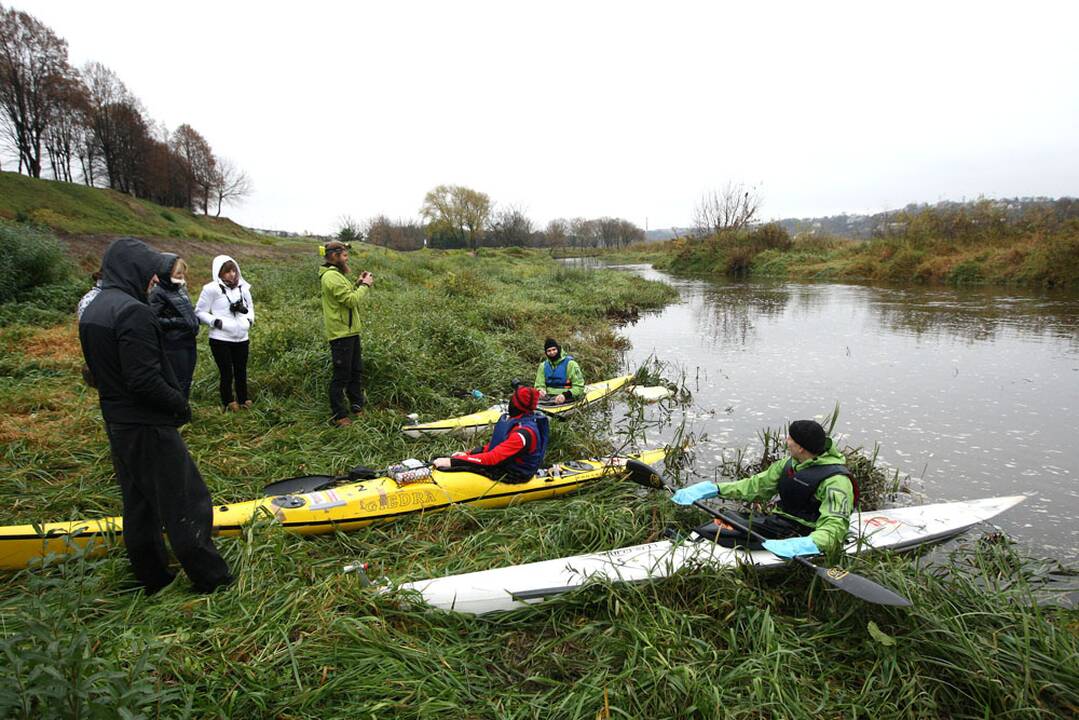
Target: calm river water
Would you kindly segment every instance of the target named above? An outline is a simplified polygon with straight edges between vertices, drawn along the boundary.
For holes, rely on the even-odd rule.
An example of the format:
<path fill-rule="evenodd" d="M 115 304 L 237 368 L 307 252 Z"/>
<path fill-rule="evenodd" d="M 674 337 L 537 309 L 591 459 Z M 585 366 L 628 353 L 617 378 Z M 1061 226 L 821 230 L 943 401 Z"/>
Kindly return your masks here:
<path fill-rule="evenodd" d="M 888 288 L 833 284 L 711 282 L 673 278 L 643 265 L 629 268 L 647 277 L 677 286 L 682 301 L 622 329 L 633 344 L 625 360 L 632 369 L 652 354 L 684 371 L 694 398 L 686 426 L 709 437 L 697 450 L 697 471 L 708 474 L 722 453 L 757 445 L 756 432 L 765 427 L 781 428 L 788 420 L 825 415 L 839 402 L 838 433 L 849 446 L 880 447 L 879 460 L 911 477 L 927 503 L 1016 493 L 1028 496 L 1027 502 L 1001 517 L 997 524 L 1035 553 L 1076 560 L 1079 553 L 1079 292 L 1027 292 L 1008 289 Z"/>

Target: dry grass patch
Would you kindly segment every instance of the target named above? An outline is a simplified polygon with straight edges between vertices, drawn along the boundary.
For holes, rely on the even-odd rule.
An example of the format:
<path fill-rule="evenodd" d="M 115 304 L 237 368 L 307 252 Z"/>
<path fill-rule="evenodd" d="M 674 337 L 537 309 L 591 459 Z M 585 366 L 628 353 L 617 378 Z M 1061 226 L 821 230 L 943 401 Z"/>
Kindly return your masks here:
<path fill-rule="evenodd" d="M 37 360 L 49 365 L 68 367 L 78 367 L 82 361 L 82 353 L 78 335 L 78 330 L 75 324 L 64 323 L 53 327 L 43 329 L 33 333 L 19 343 L 24 356 Z"/>

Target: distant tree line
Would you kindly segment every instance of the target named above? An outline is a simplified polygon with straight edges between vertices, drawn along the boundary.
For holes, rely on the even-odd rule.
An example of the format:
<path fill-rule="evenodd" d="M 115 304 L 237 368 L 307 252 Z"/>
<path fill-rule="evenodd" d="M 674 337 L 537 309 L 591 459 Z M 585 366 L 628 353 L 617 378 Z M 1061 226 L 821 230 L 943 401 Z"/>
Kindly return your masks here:
<path fill-rule="evenodd" d="M 67 42 L 31 15 L 0 6 L 0 133 L 7 148 L 18 156 L 18 172 L 39 178 L 51 176 L 54 180 L 106 187 L 160 204 L 220 215 L 222 205 L 239 201 L 253 190 L 247 175 L 225 158 L 215 155 L 205 137 L 186 123 L 171 131 L 151 119 L 139 101 L 112 70 L 94 61 L 77 70 L 69 65 Z"/>
<path fill-rule="evenodd" d="M 628 220 L 606 217 L 594 219 L 577 218 L 552 220 L 543 228 L 539 228 L 523 209 L 513 206 L 495 206 L 487 194 L 463 186 L 441 185 L 427 193 L 419 212 L 419 219 L 391 219 L 384 215 L 378 215 L 361 224 L 349 216 L 342 216 L 338 221 L 338 239 L 349 240 L 365 237 L 368 242 L 398 250 L 415 250 L 423 247 L 442 248 L 516 247 L 618 248 L 644 240 L 645 232 Z"/>
<path fill-rule="evenodd" d="M 874 214 L 847 214 L 810 218 L 786 218 L 777 221 L 795 237 L 834 237 L 858 239 L 882 238 L 925 232 L 930 232 L 941 238 L 955 239 L 1030 231 L 1034 229 L 1051 230 L 1063 224 L 1079 220 L 1079 198 L 1017 197 L 994 199 L 981 198 L 969 201 L 942 201 L 932 204 L 909 204 L 903 208 Z"/>

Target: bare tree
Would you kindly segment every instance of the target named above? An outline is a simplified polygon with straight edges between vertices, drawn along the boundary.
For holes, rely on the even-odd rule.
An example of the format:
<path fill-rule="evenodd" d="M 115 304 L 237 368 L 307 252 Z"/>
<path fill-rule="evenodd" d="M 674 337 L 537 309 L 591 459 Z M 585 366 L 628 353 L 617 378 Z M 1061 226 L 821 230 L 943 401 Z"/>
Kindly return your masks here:
<path fill-rule="evenodd" d="M 509 206 L 495 212 L 490 228 L 489 238 L 491 246 L 526 246 L 531 244 L 535 229 L 533 223 L 520 208 Z"/>
<path fill-rule="evenodd" d="M 575 218 L 569 222 L 569 235 L 571 246 L 578 247 L 598 247 L 600 235 L 598 223 L 594 220 L 588 220 L 584 218 Z"/>
<path fill-rule="evenodd" d="M 71 74 L 67 57 L 67 43 L 52 32 L 52 30 L 27 13 L 4 9 L 0 5 L 0 107 L 8 140 L 18 153 L 20 173 L 24 168 L 31 177 L 40 177 L 42 166 L 42 146 L 62 80 Z"/>
<path fill-rule="evenodd" d="M 414 220 L 398 220 L 394 221 L 381 214 L 369 220 L 366 225 L 366 236 L 369 243 L 401 251 L 417 250 L 426 246 L 426 238 L 423 227 Z"/>
<path fill-rule="evenodd" d="M 346 214 L 338 217 L 338 230 L 336 234 L 337 239 L 343 242 L 350 242 L 362 240 L 363 237 L 359 222 L 351 216 Z"/>
<path fill-rule="evenodd" d="M 213 195 L 216 202 L 216 211 L 215 216 L 220 217 L 223 204 L 238 204 L 253 192 L 253 184 L 245 172 L 241 170 L 230 160 L 226 158 L 217 158 L 213 189 Z"/>
<path fill-rule="evenodd" d="M 89 123 L 93 148 L 85 151 L 84 156 L 103 166 L 108 186 L 121 191 L 125 183 L 123 168 L 126 163 L 123 155 L 130 146 L 131 122 L 134 115 L 139 114 L 138 102 L 112 70 L 97 62 L 91 62 L 86 65 L 81 74 L 88 93 L 89 105 Z"/>
<path fill-rule="evenodd" d="M 564 219 L 559 218 L 549 221 L 545 229 L 546 244 L 551 247 L 561 247 L 566 244 L 569 232 L 569 223 Z"/>
<path fill-rule="evenodd" d="M 170 144 L 172 151 L 185 160 L 189 170 L 188 194 L 192 210 L 201 207 L 203 214 L 208 214 L 209 202 L 216 183 L 216 160 L 209 144 L 195 129 L 186 123 L 179 126 L 172 134 Z"/>
<path fill-rule="evenodd" d="M 72 71 L 57 83 L 45 136 L 45 146 L 54 179 L 69 182 L 74 182 L 72 166 L 85 133 L 88 102 L 86 90 L 76 73 Z"/>
<path fill-rule="evenodd" d="M 145 196 L 145 177 L 146 163 L 152 141 L 150 126 L 138 101 L 123 102 L 110 110 L 113 122 L 113 162 L 110 187 L 124 193 Z"/>
<path fill-rule="evenodd" d="M 755 221 L 761 205 L 761 198 L 756 188 L 728 182 L 724 190 L 705 193 L 695 208 L 694 217 L 695 232 L 699 238 L 712 234 L 718 234 L 724 231 L 735 230 L 748 226 Z"/>

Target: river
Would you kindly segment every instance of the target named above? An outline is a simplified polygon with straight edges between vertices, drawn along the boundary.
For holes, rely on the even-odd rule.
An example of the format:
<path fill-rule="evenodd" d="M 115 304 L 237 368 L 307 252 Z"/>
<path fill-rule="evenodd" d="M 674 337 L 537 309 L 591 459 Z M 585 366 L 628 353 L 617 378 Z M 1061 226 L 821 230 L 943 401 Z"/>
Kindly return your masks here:
<path fill-rule="evenodd" d="M 789 420 L 827 415 L 838 402 L 840 445 L 878 449 L 881 463 L 911 477 L 924 503 L 1023 493 L 1028 499 L 996 523 L 1036 555 L 1079 560 L 1079 422 L 1079 293 L 992 288 L 884 287 L 822 283 L 712 281 L 671 277 L 644 264 L 625 267 L 646 277 L 670 283 L 678 289 L 682 300 L 621 329 L 633 345 L 624 360 L 633 369 L 653 354 L 682 374 L 695 397 L 686 412 L 688 429 L 709 436 L 696 450 L 698 472 L 708 477 L 722 455 L 741 447 L 758 448 L 757 432 L 765 427 L 782 428 Z"/>

